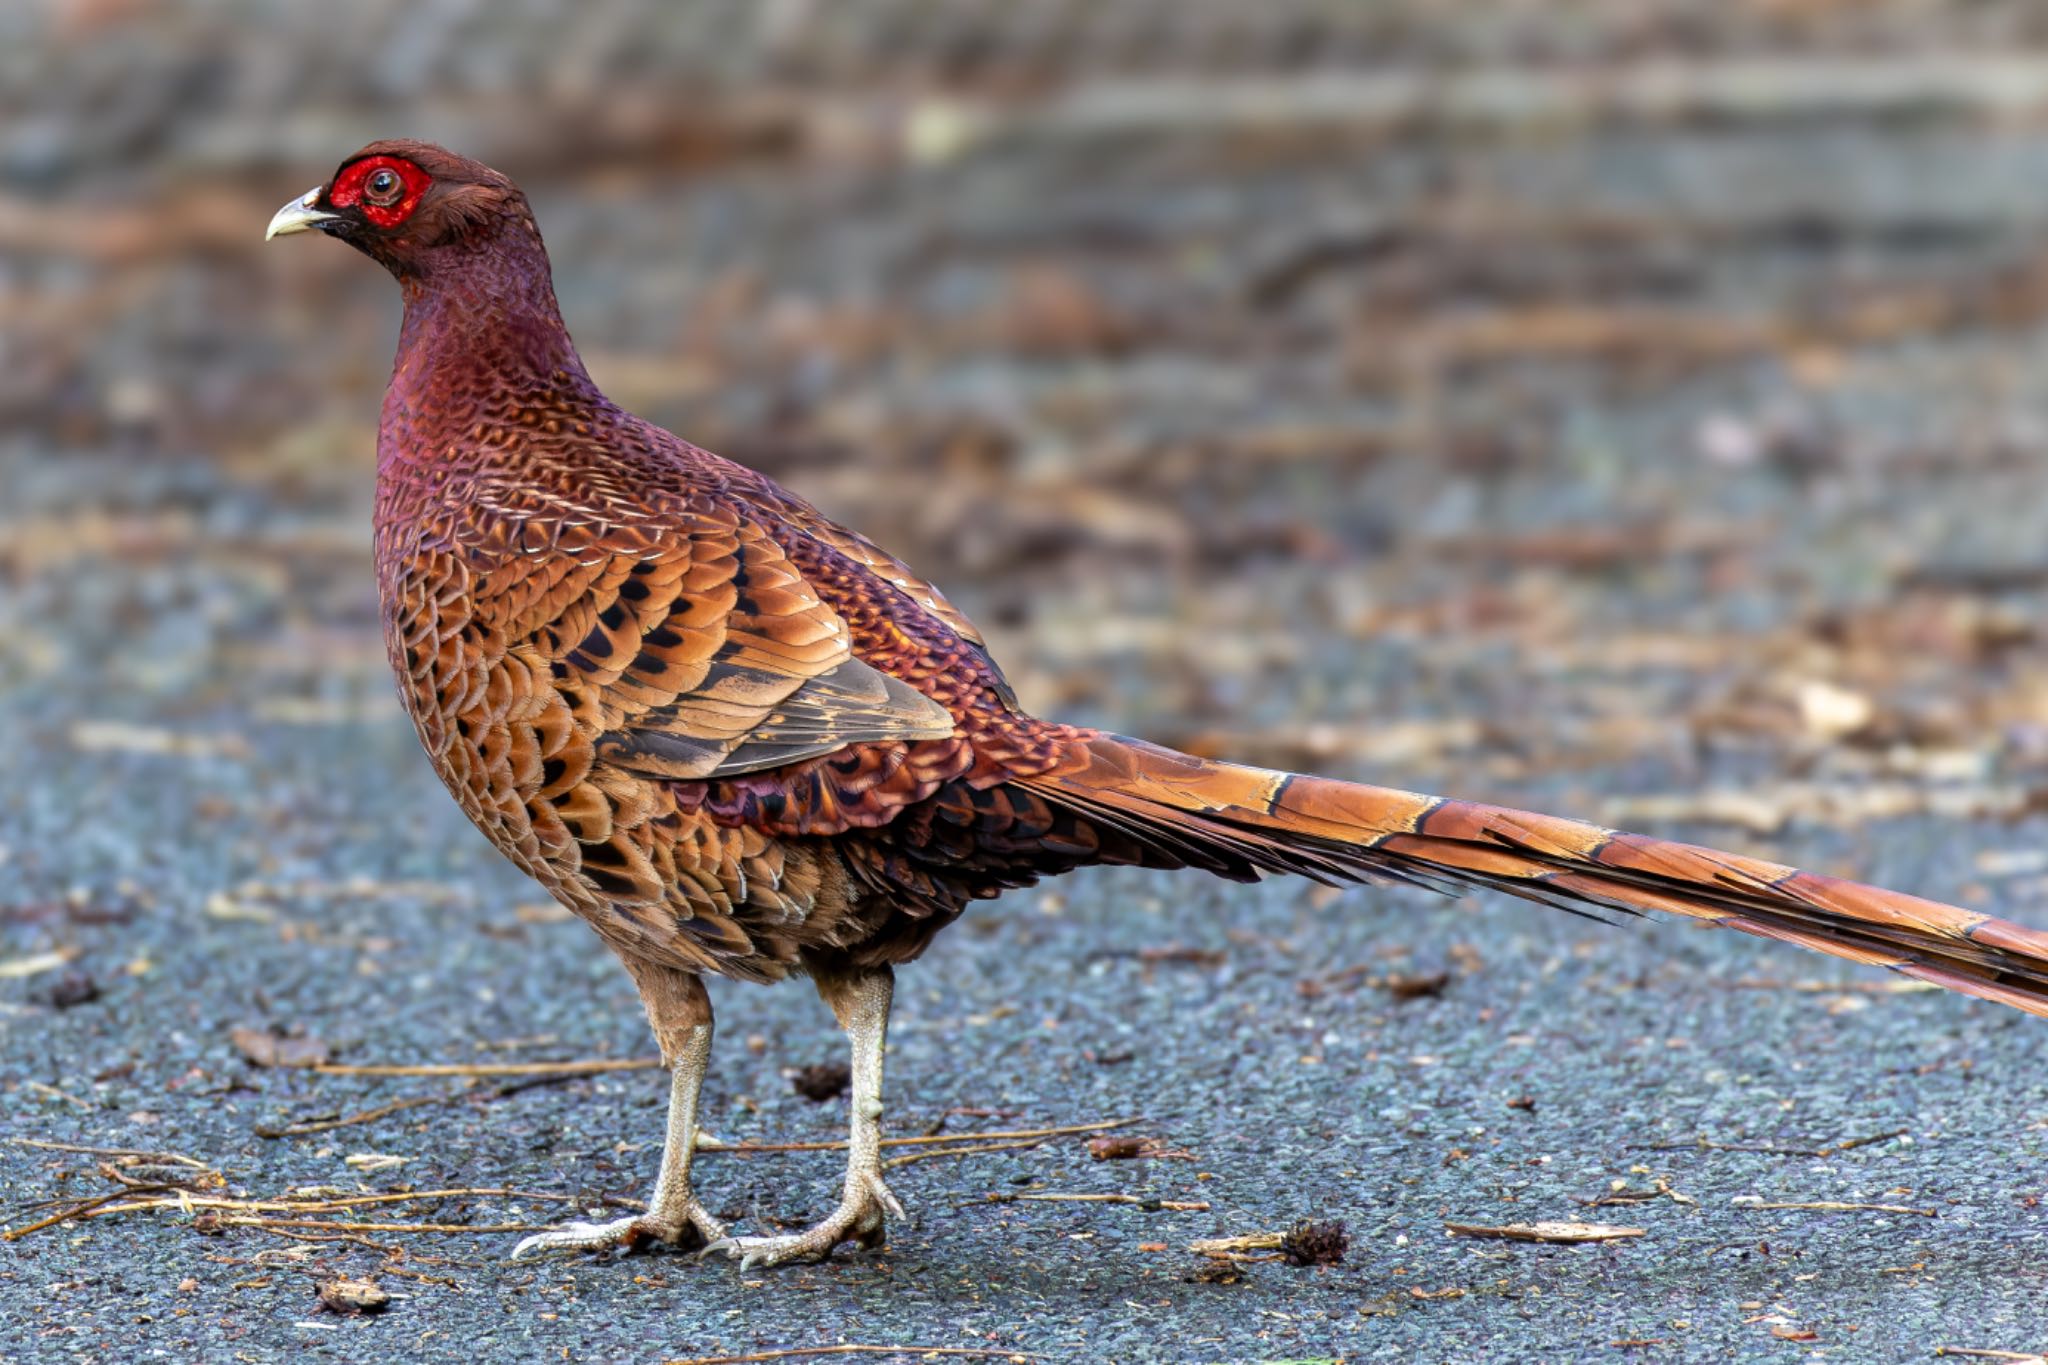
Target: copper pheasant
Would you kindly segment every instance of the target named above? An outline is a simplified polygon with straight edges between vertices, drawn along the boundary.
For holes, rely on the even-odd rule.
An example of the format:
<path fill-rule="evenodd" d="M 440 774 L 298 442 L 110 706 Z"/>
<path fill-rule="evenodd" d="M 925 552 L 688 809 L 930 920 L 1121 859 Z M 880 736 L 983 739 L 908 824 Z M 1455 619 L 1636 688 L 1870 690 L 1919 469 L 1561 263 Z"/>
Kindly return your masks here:
<path fill-rule="evenodd" d="M 574 1224 L 527 1239 L 514 1253 L 698 1240 L 755 1264 L 824 1257 L 844 1242 L 875 1246 L 900 1206 L 883 1181 L 878 1153 L 884 1043 L 895 967 L 914 958 L 973 901 L 1090 863 L 1195 869 L 1245 881 L 1270 873 L 1495 889 L 1544 903 L 1682 915 L 1902 972 L 1965 993 L 2048 1014 L 2048 935 L 1965 910 L 1738 856 L 1531 813 L 1211 761 L 1025 714 L 971 622 L 903 563 L 772 482 L 618 408 L 593 384 L 561 320 L 541 236 L 524 195 L 502 174 L 427 143 L 391 140 L 366 147 L 269 223 L 269 236 L 317 229 L 378 260 L 401 284 L 405 315 L 379 429 L 375 545 L 384 632 L 403 700 L 436 772 L 496 847 L 594 928 L 635 979 L 673 1082 L 660 1174 L 645 1214 L 605 1224 Z M 850 1036 L 852 1086 L 849 1154 L 841 1203 L 827 1219 L 794 1236 L 731 1237 L 691 1190 L 698 1096 L 713 1041 L 705 973 L 764 983 L 806 974 Z"/>

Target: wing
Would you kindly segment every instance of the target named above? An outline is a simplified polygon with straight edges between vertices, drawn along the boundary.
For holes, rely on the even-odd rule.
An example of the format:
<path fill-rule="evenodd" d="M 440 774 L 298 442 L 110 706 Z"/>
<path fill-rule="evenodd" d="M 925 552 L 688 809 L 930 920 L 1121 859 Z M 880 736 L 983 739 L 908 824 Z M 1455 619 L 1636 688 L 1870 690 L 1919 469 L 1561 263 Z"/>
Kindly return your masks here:
<path fill-rule="evenodd" d="M 716 508 L 679 517 L 645 533 L 564 526 L 548 554 L 505 561 L 472 590 L 478 625 L 505 632 L 508 648 L 527 651 L 549 670 L 556 689 L 592 734 L 598 759 L 640 775 L 677 781 L 729 776 L 776 767 L 859 744 L 944 738 L 955 732 L 952 714 L 915 688 L 854 658 L 849 626 L 812 588 L 773 537 L 754 519 Z"/>
<path fill-rule="evenodd" d="M 987 644 L 977 627 L 932 584 L 914 572 L 909 566 L 862 535 L 830 519 L 813 506 L 759 471 L 691 446 L 692 456 L 720 470 L 727 488 L 773 518 L 892 587 L 959 638 L 985 651 Z"/>
<path fill-rule="evenodd" d="M 986 642 L 976 626 L 931 583 L 922 578 L 901 561 L 857 533 L 834 523 L 812 508 L 793 499 L 792 520 L 808 534 L 842 554 L 903 593 L 969 643 L 986 650 Z"/>
<path fill-rule="evenodd" d="M 818 592 L 831 604 L 853 616 L 856 649 L 867 657 L 903 657 L 903 644 L 913 644 L 907 654 L 928 656 L 932 648 L 950 656 L 962 645 L 972 661 L 955 661 L 953 683 L 985 687 L 1004 710 L 1017 710 L 1019 701 L 995 661 L 981 632 L 936 586 L 864 536 L 831 520 L 805 501 L 756 471 L 706 454 L 729 474 L 729 486 L 795 538 L 783 540 L 786 549 L 799 557 Z M 871 590 L 876 582 L 892 589 L 944 638 L 935 638 L 917 622 L 895 615 L 879 635 L 864 628 L 876 599 Z"/>

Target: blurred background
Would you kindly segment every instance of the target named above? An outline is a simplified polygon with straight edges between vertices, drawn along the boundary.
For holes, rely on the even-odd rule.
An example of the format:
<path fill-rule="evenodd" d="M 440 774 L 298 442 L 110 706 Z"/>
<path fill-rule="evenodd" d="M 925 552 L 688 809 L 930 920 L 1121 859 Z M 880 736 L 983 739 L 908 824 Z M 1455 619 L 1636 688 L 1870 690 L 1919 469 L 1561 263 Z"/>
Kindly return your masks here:
<path fill-rule="evenodd" d="M 1495 793 L 1620 763 L 1637 797 L 1695 791 L 1707 756 L 1748 767 L 1754 801 L 1729 812 L 1761 830 L 1835 804 L 2012 803 L 1990 772 L 2048 757 L 2040 650 L 2043 311 L 2048 309 L 2047 15 L 2023 3 L 1378 3 L 877 3 L 205 5 L 79 0 L 11 7 L 0 20 L 1 704 L 131 720 L 219 705 L 314 725 L 395 711 L 373 636 L 366 524 L 374 423 L 399 305 L 389 282 L 345 249 L 259 240 L 268 212 L 374 136 L 438 139 L 514 174 L 538 205 L 570 325 L 600 381 L 624 404 L 789 483 L 942 582 L 993 633 L 1026 701 L 1047 712 L 1234 754 Z"/>
<path fill-rule="evenodd" d="M 565 315 L 598 381 L 623 405 L 770 473 L 915 564 L 984 626 L 1028 706 L 1216 754 L 1529 804 L 1873 875 L 2040 924 L 2048 886 L 2038 813 L 2048 802 L 2048 10 L 2019 0 L 1596 0 L 1448 5 L 1429 0 L 1135 0 L 992 4 L 746 0 L 696 4 L 48 0 L 0 7 L 0 751 L 19 782 L 0 792 L 0 957 L 46 965 L 0 986 L 44 1021 L 53 981 L 76 979 L 143 1019 L 151 980 L 209 989 L 284 942 L 374 918 L 341 955 L 364 975 L 418 952 L 419 985 L 379 1009 L 448 1013 L 415 998 L 470 951 L 508 994 L 473 1005 L 478 1033 L 533 1033 L 511 974 L 536 934 L 602 988 L 606 1038 L 642 1049 L 623 978 L 474 840 L 414 752 L 378 644 L 367 532 L 375 419 L 398 320 L 397 290 L 366 260 L 317 238 L 262 244 L 269 214 L 370 138 L 421 135 L 491 162 L 527 188 L 552 251 Z M 279 960 L 250 989 L 172 1011 L 203 1053 L 251 1013 L 340 1010 L 334 966 Z M 399 929 L 423 903 L 489 922 L 472 947 L 409 944 Z M 1649 957 L 1748 970 L 1666 930 Z"/>

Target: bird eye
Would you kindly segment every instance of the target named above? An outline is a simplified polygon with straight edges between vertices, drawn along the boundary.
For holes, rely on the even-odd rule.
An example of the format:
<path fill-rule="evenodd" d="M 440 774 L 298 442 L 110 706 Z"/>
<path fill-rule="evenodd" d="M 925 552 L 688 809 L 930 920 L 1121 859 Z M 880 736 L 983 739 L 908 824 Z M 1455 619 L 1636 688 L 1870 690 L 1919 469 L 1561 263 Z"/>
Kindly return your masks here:
<path fill-rule="evenodd" d="M 373 203 L 387 206 L 395 203 L 402 195 L 404 188 L 403 179 L 393 170 L 387 167 L 374 170 L 364 182 L 364 195 Z"/>

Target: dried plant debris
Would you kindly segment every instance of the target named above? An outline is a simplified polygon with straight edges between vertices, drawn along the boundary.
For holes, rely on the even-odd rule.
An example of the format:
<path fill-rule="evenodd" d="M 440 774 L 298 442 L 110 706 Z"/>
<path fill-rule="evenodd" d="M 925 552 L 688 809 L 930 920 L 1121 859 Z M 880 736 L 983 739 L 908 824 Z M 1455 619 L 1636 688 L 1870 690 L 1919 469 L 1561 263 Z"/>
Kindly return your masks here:
<path fill-rule="evenodd" d="M 322 1281 L 317 1290 L 322 1310 L 344 1316 L 366 1316 L 384 1312 L 390 1306 L 391 1296 L 373 1280 L 343 1277 Z"/>
<path fill-rule="evenodd" d="M 1395 1000 L 1403 1002 L 1436 998 L 1442 995 L 1451 981 L 1451 973 L 1445 969 L 1434 972 L 1410 974 L 1392 974 L 1382 978 L 1378 984 Z"/>
<path fill-rule="evenodd" d="M 574 1202 L 581 1196 L 549 1191 L 493 1187 L 375 1190 L 301 1186 L 276 1195 L 249 1197 L 241 1189 L 228 1194 L 222 1173 L 203 1162 L 176 1152 L 154 1152 L 18 1138 L 15 1145 L 107 1158 L 96 1169 L 118 1187 L 101 1193 L 44 1202 L 27 1222 L 0 1228 L 0 1242 L 10 1242 L 68 1223 L 153 1211 L 175 1212 L 189 1219 L 192 1230 L 205 1236 L 244 1226 L 275 1232 L 320 1232 L 352 1236 L 368 1233 L 428 1233 L 472 1236 L 545 1230 L 542 1226 L 520 1222 L 491 1223 L 360 1221 L 360 1210 L 384 1205 L 436 1205 L 454 1199 L 508 1199 L 517 1201 Z M 883 1138 L 883 1148 L 914 1148 L 914 1156 L 894 1158 L 892 1165 L 910 1160 L 966 1156 L 1038 1145 L 1049 1139 L 1090 1134 L 1144 1122 L 1142 1115 L 1041 1128 Z M 1143 1197 L 1131 1194 L 1034 1192 L 993 1195 L 972 1202 L 1079 1202 L 1130 1205 L 1148 1212 L 1207 1212 L 1208 1202 Z M 774 1143 L 715 1143 L 699 1133 L 698 1154 L 844 1150 L 845 1141 Z M 357 1170 L 387 1168 L 392 1158 L 369 1152 L 348 1161 Z M 309 1131 L 324 1131 L 326 1125 L 307 1125 Z"/>
<path fill-rule="evenodd" d="M 48 991 L 47 998 L 53 1007 L 60 1010 L 68 1009 L 90 1003 L 100 998 L 101 989 L 93 977 L 83 972 L 74 971 L 65 973 Z"/>
<path fill-rule="evenodd" d="M 1341 1220 L 1314 1220 L 1305 1219 L 1296 1223 L 1281 1239 L 1279 1249 L 1288 1264 L 1300 1267 L 1342 1264 L 1349 1243 L 1345 1225 Z"/>
<path fill-rule="evenodd" d="M 1281 1232 L 1261 1232 L 1220 1238 L 1199 1239 L 1190 1243 L 1188 1249 L 1196 1254 L 1213 1257 L 1231 1257 L 1260 1252 L 1277 1252 L 1286 1234 Z"/>
<path fill-rule="evenodd" d="M 1677 1204 L 1697 1206 L 1697 1201 L 1691 1197 L 1673 1189 L 1667 1179 L 1658 1179 L 1650 1188 L 1634 1188 L 1624 1180 L 1614 1180 L 1606 1193 L 1594 1198 L 1576 1200 L 1587 1207 L 1594 1208 L 1621 1205 L 1643 1204 L 1667 1199 Z"/>
<path fill-rule="evenodd" d="M 1188 1283 L 1227 1285 L 1242 1283 L 1246 1278 L 1241 1261 L 1233 1258 L 1215 1258 L 1211 1257 L 1200 1262 L 1185 1279 Z"/>
<path fill-rule="evenodd" d="M 1447 969 L 1430 972 L 1378 972 L 1368 965 L 1355 965 L 1300 980 L 1296 983 L 1297 992 L 1305 998 L 1317 998 L 1335 990 L 1349 991 L 1363 985 L 1382 990 L 1396 1001 L 1404 1002 L 1441 998 L 1453 980 L 1452 973 Z"/>
<path fill-rule="evenodd" d="M 1824 1200 L 1816 1201 L 1767 1201 L 1755 1196 L 1737 1196 L 1731 1202 L 1734 1206 L 1748 1210 L 1771 1211 L 1871 1212 L 1932 1218 L 1938 1217 L 1938 1209 L 1887 1203 Z"/>
<path fill-rule="evenodd" d="M 1082 1203 L 1105 1204 L 1135 1207 L 1146 1212 L 1208 1212 L 1212 1206 L 1208 1201 L 1173 1200 L 1138 1196 L 1124 1193 L 1068 1192 L 1035 1190 L 1022 1192 L 990 1192 L 977 1200 L 963 1201 L 970 1203 L 1006 1204 L 1030 1202 Z"/>
<path fill-rule="evenodd" d="M 843 1063 L 821 1063 L 790 1070 L 785 1073 L 795 1093 L 815 1103 L 823 1103 L 838 1099 L 847 1093 L 851 1079 L 849 1066 Z"/>
<path fill-rule="evenodd" d="M 1641 1228 L 1570 1221 L 1540 1221 L 1502 1225 L 1488 1225 L 1446 1222 L 1445 1229 L 1451 1235 L 1470 1238 L 1562 1244 L 1601 1242 L 1644 1237 L 1647 1233 Z"/>
<path fill-rule="evenodd" d="M 332 1055 L 329 1046 L 317 1038 L 283 1036 L 271 1030 L 243 1027 L 232 1030 L 230 1037 L 234 1045 L 248 1061 L 259 1067 L 294 1068 L 308 1068 L 320 1066 L 330 1061 Z"/>
<path fill-rule="evenodd" d="M 1200 1239 L 1189 1244 L 1190 1251 L 1208 1258 L 1228 1262 L 1277 1259 L 1298 1267 L 1341 1264 L 1350 1244 L 1343 1221 L 1303 1219 L 1284 1232 L 1262 1232 L 1222 1238 Z"/>
<path fill-rule="evenodd" d="M 1160 1137 L 1117 1134 L 1090 1138 L 1088 1145 L 1089 1155 L 1096 1161 L 1152 1159 L 1192 1160 L 1192 1153 L 1169 1147 Z"/>

